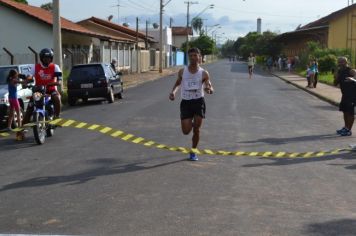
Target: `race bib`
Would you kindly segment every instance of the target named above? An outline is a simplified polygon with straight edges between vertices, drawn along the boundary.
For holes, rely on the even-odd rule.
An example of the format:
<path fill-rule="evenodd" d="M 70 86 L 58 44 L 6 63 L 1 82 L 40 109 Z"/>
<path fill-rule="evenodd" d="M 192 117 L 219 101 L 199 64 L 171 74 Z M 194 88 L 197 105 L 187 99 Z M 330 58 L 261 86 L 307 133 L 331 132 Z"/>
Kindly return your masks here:
<path fill-rule="evenodd" d="M 197 79 L 193 79 L 191 80 L 185 80 L 184 82 L 184 86 L 185 90 L 196 90 L 200 89 L 199 83 Z"/>

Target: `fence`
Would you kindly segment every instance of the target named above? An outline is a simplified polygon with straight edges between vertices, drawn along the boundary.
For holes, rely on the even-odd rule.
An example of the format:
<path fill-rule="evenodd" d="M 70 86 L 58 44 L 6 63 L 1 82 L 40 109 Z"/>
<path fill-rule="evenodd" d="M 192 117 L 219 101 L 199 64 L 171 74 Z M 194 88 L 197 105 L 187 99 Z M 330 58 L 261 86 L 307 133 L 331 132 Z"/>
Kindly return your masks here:
<path fill-rule="evenodd" d="M 104 48 L 104 57 L 102 61 L 100 48 L 94 46 L 92 50 L 80 48 L 63 48 L 63 70 L 70 70 L 72 66 L 77 64 L 96 63 L 104 62 L 105 63 L 110 63 L 112 58 L 118 59 L 118 68 L 123 71 L 127 71 L 129 73 L 136 73 L 145 72 L 151 70 L 159 70 L 159 51 L 153 50 L 132 50 L 122 49 L 111 51 L 108 47 Z M 36 63 L 36 58 L 35 54 L 31 52 L 22 54 L 13 54 L 13 58 L 5 52 L 0 54 L 0 65 L 11 65 L 11 59 L 13 59 L 13 64 L 32 64 Z M 173 53 L 173 66 L 184 65 L 184 52 L 177 51 Z M 167 65 L 169 58 L 165 57 L 166 53 L 162 52 L 163 68 Z M 208 56 L 207 60 L 212 60 Z"/>

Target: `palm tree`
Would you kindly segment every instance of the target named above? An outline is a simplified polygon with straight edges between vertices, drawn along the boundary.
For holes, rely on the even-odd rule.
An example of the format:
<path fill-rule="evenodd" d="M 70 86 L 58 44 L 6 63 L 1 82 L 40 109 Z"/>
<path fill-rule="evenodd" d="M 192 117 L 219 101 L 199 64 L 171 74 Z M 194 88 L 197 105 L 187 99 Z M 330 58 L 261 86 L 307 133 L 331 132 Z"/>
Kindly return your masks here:
<path fill-rule="evenodd" d="M 199 17 L 196 17 L 192 19 L 192 28 L 193 28 L 195 32 L 199 33 L 199 35 L 202 35 L 203 23 L 203 19 Z"/>

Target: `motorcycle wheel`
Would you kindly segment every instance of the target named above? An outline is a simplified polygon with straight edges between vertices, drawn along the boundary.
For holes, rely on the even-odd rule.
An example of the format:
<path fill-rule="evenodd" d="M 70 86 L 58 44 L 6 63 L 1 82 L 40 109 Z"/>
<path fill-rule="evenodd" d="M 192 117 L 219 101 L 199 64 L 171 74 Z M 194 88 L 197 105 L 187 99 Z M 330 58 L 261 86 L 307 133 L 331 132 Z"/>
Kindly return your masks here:
<path fill-rule="evenodd" d="M 34 113 L 33 117 L 33 121 L 35 124 L 35 126 L 33 126 L 33 130 L 34 136 L 36 143 L 40 145 L 44 143 L 45 142 L 46 134 L 46 124 L 43 122 L 45 121 L 44 116 L 40 113 Z"/>

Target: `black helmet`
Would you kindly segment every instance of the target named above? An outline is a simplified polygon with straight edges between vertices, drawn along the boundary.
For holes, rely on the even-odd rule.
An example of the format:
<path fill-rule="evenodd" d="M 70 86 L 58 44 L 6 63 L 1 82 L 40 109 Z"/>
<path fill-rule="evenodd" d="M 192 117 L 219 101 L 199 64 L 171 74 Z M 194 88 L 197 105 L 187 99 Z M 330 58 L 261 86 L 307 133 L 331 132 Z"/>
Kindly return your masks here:
<path fill-rule="evenodd" d="M 52 62 L 54 54 L 52 50 L 53 49 L 45 48 L 41 50 L 39 56 L 40 56 L 40 60 L 42 63 L 43 64 L 46 66 L 48 65 L 45 65 L 43 59 L 46 57 L 51 59 L 51 63 Z"/>

